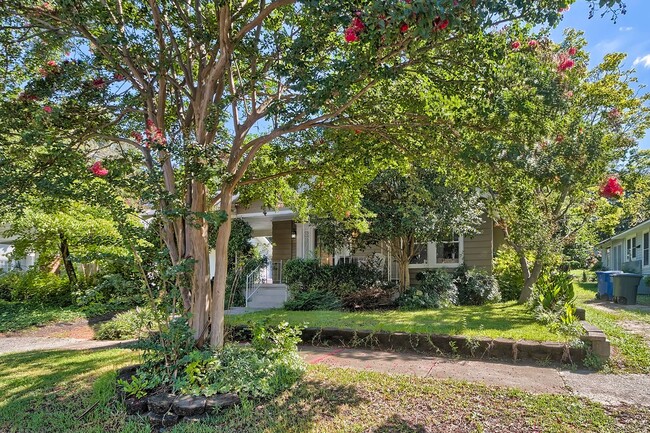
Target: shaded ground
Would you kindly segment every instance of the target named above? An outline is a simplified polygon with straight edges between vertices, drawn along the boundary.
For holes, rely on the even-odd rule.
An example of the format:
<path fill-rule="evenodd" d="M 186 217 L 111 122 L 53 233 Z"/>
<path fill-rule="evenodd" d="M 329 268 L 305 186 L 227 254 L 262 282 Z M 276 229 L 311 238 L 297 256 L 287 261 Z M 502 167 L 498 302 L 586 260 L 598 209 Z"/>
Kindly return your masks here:
<path fill-rule="evenodd" d="M 99 324 L 111 319 L 112 315 L 105 315 L 88 319 L 86 318 L 79 318 L 75 320 L 54 323 L 38 326 L 34 328 L 25 329 L 0 333 L 0 337 L 18 337 L 22 336 L 37 337 L 74 338 L 75 339 L 92 339 L 94 336 L 94 327 Z"/>

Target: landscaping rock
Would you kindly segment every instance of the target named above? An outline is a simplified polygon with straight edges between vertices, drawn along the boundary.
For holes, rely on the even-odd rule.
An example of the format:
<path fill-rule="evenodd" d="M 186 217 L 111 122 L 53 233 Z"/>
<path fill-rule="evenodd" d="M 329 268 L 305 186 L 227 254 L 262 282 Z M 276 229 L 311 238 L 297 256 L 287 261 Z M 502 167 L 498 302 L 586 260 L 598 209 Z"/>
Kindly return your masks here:
<path fill-rule="evenodd" d="M 189 396 L 181 396 L 175 399 L 172 405 L 172 409 L 177 415 L 187 416 L 203 414 L 205 412 L 206 402 L 206 397 L 202 396 Z"/>
<path fill-rule="evenodd" d="M 158 414 L 154 412 L 148 412 L 147 416 L 150 423 L 153 427 L 169 427 L 174 425 L 178 423 L 179 418 L 177 414 L 172 413 Z"/>
<path fill-rule="evenodd" d="M 187 416 L 183 417 L 182 420 L 183 421 L 190 423 L 195 423 L 203 421 L 207 419 L 208 415 L 204 413 L 203 414 Z"/>
<path fill-rule="evenodd" d="M 172 394 L 159 394 L 153 395 L 148 398 L 148 406 L 150 411 L 154 412 L 158 414 L 163 414 L 167 412 L 170 408 L 173 402 L 176 398 L 176 396 Z"/>
<path fill-rule="evenodd" d="M 221 394 L 217 395 L 207 398 L 206 405 L 206 411 L 217 411 L 229 408 L 239 403 L 240 399 L 237 394 L 231 393 L 226 394 Z"/>
<path fill-rule="evenodd" d="M 125 400 L 126 410 L 127 414 L 131 415 L 138 414 L 147 413 L 148 409 L 147 399 L 145 398 L 138 399 L 134 397 L 130 397 Z"/>
<path fill-rule="evenodd" d="M 140 366 L 141 365 L 132 365 L 130 366 L 124 367 L 118 370 L 116 379 L 119 381 L 119 380 L 123 380 L 129 382 L 130 382 L 131 379 L 135 374 Z"/>

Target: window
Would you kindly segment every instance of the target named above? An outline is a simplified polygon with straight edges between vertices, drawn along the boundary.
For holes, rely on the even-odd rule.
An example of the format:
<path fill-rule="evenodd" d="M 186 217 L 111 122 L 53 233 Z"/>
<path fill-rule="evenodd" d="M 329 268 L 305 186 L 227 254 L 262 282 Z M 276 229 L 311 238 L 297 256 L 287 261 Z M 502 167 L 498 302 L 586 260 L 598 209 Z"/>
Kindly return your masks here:
<path fill-rule="evenodd" d="M 648 232 L 647 232 L 643 234 L 643 265 L 646 266 L 650 264 L 650 233 Z"/>
<path fill-rule="evenodd" d="M 437 243 L 436 248 L 436 263 L 440 264 L 449 263 L 454 263 L 458 264 L 460 261 L 460 240 L 458 234 L 452 234 L 445 241 Z"/>
<path fill-rule="evenodd" d="M 633 238 L 632 239 L 632 245 L 631 256 L 632 260 L 636 260 L 637 256 L 637 238 L 635 237 Z"/>
<path fill-rule="evenodd" d="M 411 259 L 410 264 L 415 265 L 426 265 L 428 262 L 428 250 L 429 244 L 425 243 L 416 243 L 415 248 L 417 252 L 415 256 Z"/>
<path fill-rule="evenodd" d="M 603 263 L 605 267 L 606 268 L 611 269 L 612 265 L 611 250 L 611 248 L 607 248 L 606 247 L 605 252 L 603 259 Z"/>
<path fill-rule="evenodd" d="M 631 261 L 632 253 L 632 240 L 631 238 L 626 240 L 626 250 L 625 261 L 627 262 Z"/>

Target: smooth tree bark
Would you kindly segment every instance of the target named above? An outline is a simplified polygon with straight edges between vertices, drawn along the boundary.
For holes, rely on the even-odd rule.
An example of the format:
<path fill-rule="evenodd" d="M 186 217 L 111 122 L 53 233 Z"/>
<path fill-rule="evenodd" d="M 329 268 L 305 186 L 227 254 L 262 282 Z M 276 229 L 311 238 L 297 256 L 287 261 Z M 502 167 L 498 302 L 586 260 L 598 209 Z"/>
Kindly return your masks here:
<path fill-rule="evenodd" d="M 64 268 L 68 277 L 69 281 L 72 285 L 76 284 L 77 278 L 73 263 L 70 254 L 69 246 L 67 238 L 63 231 L 59 231 L 59 240 L 60 238 L 59 248 L 61 256 L 61 259 L 64 265 Z"/>

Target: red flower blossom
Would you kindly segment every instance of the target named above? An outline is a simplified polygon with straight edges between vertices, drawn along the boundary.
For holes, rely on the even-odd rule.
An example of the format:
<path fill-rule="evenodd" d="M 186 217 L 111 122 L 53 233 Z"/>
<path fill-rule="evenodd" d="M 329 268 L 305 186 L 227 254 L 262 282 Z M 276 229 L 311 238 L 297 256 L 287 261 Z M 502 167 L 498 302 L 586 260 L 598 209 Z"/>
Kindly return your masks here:
<path fill-rule="evenodd" d="M 352 19 L 352 23 L 350 27 L 356 31 L 359 32 L 363 31 L 365 28 L 365 26 L 361 19 L 357 16 Z"/>
<path fill-rule="evenodd" d="M 39 68 L 39 74 L 43 77 L 47 77 L 48 73 L 49 74 L 47 70 L 43 68 Z"/>
<path fill-rule="evenodd" d="M 538 41 L 536 40 L 531 40 L 528 42 L 528 46 L 532 48 L 536 48 L 538 45 Z"/>
<path fill-rule="evenodd" d="M 568 49 L 568 53 L 571 57 L 572 56 L 576 55 L 577 51 L 577 48 L 573 47 L 571 47 Z"/>
<path fill-rule="evenodd" d="M 573 91 L 567 91 L 565 94 L 566 97 L 568 98 L 572 98 L 574 95 Z"/>
<path fill-rule="evenodd" d="M 125 78 L 126 77 L 121 74 L 117 73 L 115 73 L 113 77 L 115 81 L 123 81 Z"/>
<path fill-rule="evenodd" d="M 143 139 L 143 137 L 141 133 L 135 131 L 131 133 L 131 136 L 136 142 L 141 143 Z"/>
<path fill-rule="evenodd" d="M 43 109 L 47 114 L 48 112 L 48 114 L 52 112 L 52 107 L 48 106 L 44 106 Z"/>
<path fill-rule="evenodd" d="M 562 55 L 561 57 L 560 55 L 560 60 L 557 68 L 558 72 L 562 72 L 568 69 L 569 69 L 573 68 L 575 64 L 574 60 L 570 59 L 566 55 Z"/>
<path fill-rule="evenodd" d="M 615 177 L 609 177 L 605 183 L 601 186 L 600 191 L 600 196 L 607 198 L 618 198 L 622 196 L 624 192 L 624 190 L 620 184 L 618 179 Z"/>
<path fill-rule="evenodd" d="M 359 38 L 357 33 L 351 28 L 347 28 L 344 33 L 346 42 L 351 43 L 357 41 Z"/>
<path fill-rule="evenodd" d="M 51 60 L 47 62 L 47 66 L 54 67 L 58 66 L 57 65 L 57 63 L 53 60 Z"/>
<path fill-rule="evenodd" d="M 434 31 L 440 31 L 445 29 L 449 25 L 449 21 L 448 19 L 444 19 L 444 20 L 439 17 L 436 17 L 433 22 L 434 26 Z"/>
<path fill-rule="evenodd" d="M 18 100 L 25 101 L 37 101 L 39 98 L 37 96 L 30 94 L 28 94 L 23 92 L 18 95 Z"/>
<path fill-rule="evenodd" d="M 520 48 L 521 44 L 519 41 L 514 41 L 513 43 L 512 41 L 511 48 L 514 50 L 518 50 Z"/>
<path fill-rule="evenodd" d="M 99 89 L 103 88 L 106 84 L 105 80 L 104 79 L 100 77 L 93 80 L 92 84 L 94 88 Z"/>
<path fill-rule="evenodd" d="M 103 177 L 107 175 L 109 173 L 107 169 L 103 167 L 101 161 L 96 161 L 90 168 L 93 174 L 99 177 Z"/>
<path fill-rule="evenodd" d="M 566 12 L 570 10 L 570 6 L 568 4 L 566 7 L 560 8 L 558 10 L 559 14 L 560 13 Z"/>
<path fill-rule="evenodd" d="M 400 32 L 402 33 L 406 33 L 409 29 L 409 25 L 406 23 L 402 23 L 400 27 Z"/>
<path fill-rule="evenodd" d="M 147 123 L 147 128 L 145 131 L 148 141 L 156 143 L 161 146 L 166 146 L 166 139 L 163 134 L 163 133 L 154 123 L 151 119 L 148 119 L 146 123 Z"/>
<path fill-rule="evenodd" d="M 354 17 L 350 26 L 344 31 L 344 35 L 346 42 L 350 43 L 359 40 L 359 34 L 365 29 L 365 25 L 359 17 L 360 13 L 361 12 L 357 12 L 357 16 Z"/>

